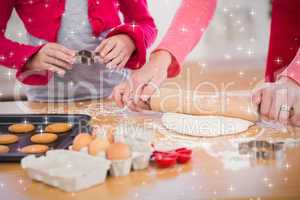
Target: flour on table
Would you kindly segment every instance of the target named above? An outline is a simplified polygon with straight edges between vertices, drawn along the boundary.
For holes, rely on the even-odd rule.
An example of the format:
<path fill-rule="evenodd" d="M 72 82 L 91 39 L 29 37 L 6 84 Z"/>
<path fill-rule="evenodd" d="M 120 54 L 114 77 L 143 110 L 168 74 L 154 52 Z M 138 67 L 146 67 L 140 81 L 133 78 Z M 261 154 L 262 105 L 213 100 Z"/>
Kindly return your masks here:
<path fill-rule="evenodd" d="M 248 130 L 253 124 L 252 122 L 237 118 L 233 118 L 220 116 L 200 116 L 183 114 L 173 113 L 164 113 L 162 117 L 162 122 L 163 126 L 170 130 L 180 134 L 199 137 L 212 137 L 230 135 L 244 132 Z"/>

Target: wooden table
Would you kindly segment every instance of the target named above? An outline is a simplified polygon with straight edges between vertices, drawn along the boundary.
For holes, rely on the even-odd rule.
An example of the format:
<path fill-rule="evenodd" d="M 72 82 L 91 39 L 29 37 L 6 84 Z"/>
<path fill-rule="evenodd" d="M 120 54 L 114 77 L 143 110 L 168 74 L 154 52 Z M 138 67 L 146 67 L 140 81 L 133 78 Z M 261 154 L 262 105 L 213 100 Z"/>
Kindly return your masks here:
<path fill-rule="evenodd" d="M 198 148 L 194 150 L 193 159 L 189 164 L 181 165 L 168 169 L 158 169 L 152 165 L 148 170 L 133 172 L 128 176 L 124 177 L 116 178 L 109 177 L 105 183 L 78 193 L 66 193 L 52 187 L 39 183 L 30 180 L 21 168 L 19 164 L 0 164 L 0 200 L 65 200 L 106 199 L 110 200 L 125 199 L 174 199 L 178 200 L 219 199 L 249 199 L 258 200 L 260 199 L 285 200 L 291 199 L 300 200 L 300 146 L 295 142 L 286 147 L 274 160 L 266 161 L 257 160 L 246 156 L 242 158 L 244 162 L 240 162 L 241 157 L 234 157 L 230 158 L 230 154 L 238 149 L 232 150 L 232 145 L 229 138 L 203 139 L 203 144 L 209 145 L 213 148 L 213 153 L 206 148 Z M 71 107 L 74 112 L 83 112 L 86 107 L 90 102 L 75 103 L 66 107 L 62 105 L 47 104 L 23 102 L 1 102 L 0 107 L 1 113 L 67 112 Z M 300 132 L 293 128 L 293 132 L 287 133 L 272 134 L 260 136 L 260 139 L 289 138 L 298 139 Z M 134 115 L 133 119 L 138 121 L 147 118 L 152 118 L 159 121 L 159 115 Z M 92 122 L 94 124 L 100 123 L 99 119 Z M 239 107 L 239 103 L 236 103 L 232 106 Z M 242 84 L 236 84 L 239 90 Z M 236 139 L 241 136 L 235 136 Z"/>

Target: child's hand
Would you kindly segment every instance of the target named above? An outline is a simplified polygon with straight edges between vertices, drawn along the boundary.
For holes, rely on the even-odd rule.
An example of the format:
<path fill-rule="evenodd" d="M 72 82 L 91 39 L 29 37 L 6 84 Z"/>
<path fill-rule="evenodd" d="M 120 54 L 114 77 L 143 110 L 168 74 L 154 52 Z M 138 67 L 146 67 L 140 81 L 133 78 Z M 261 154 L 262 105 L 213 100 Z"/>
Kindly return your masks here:
<path fill-rule="evenodd" d="M 120 69 L 124 67 L 135 50 L 136 49 L 135 44 L 131 38 L 128 35 L 124 34 L 119 34 L 121 35 L 116 35 L 108 38 L 102 41 L 100 45 L 96 48 L 95 52 L 98 52 L 100 55 L 100 63 L 106 64 L 108 68 L 115 69 Z"/>
<path fill-rule="evenodd" d="M 158 90 L 160 86 L 167 78 L 167 70 L 170 65 L 172 61 L 172 55 L 168 52 L 163 50 L 159 50 L 152 54 L 148 63 L 144 65 L 141 69 L 135 70 L 132 72 L 128 79 L 122 82 L 118 85 L 114 87 L 113 92 L 112 90 L 111 98 L 115 100 L 116 104 L 120 107 L 127 105 L 129 109 L 138 112 L 144 109 L 149 109 L 149 101 L 153 94 Z"/>
<path fill-rule="evenodd" d="M 74 63 L 75 59 L 75 51 L 69 49 L 59 44 L 55 43 L 48 43 L 43 47 L 29 60 L 25 66 L 26 69 L 40 71 L 47 70 L 58 73 L 60 75 L 64 75 L 66 70 L 70 70 L 72 67 L 71 65 Z"/>

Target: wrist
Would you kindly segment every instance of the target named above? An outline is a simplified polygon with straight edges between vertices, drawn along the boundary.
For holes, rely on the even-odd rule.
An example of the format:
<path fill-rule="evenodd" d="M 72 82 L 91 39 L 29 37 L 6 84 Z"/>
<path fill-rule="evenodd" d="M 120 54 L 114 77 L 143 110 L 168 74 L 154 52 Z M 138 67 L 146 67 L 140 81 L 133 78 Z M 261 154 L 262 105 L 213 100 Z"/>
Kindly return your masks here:
<path fill-rule="evenodd" d="M 131 35 L 125 34 L 121 34 L 120 36 L 125 38 L 126 41 L 127 39 L 127 44 L 128 44 L 134 49 L 132 50 L 136 50 L 136 46 L 134 41 L 132 37 L 129 36 Z"/>
<path fill-rule="evenodd" d="M 152 62 L 156 65 L 155 66 L 159 68 L 167 71 L 172 62 L 172 56 L 168 51 L 164 50 L 159 50 L 154 52 L 153 52 L 150 57 L 150 62 Z"/>
<path fill-rule="evenodd" d="M 291 77 L 287 76 L 282 76 L 280 77 L 278 78 L 280 79 L 277 79 L 276 83 L 280 84 L 287 83 L 293 84 L 299 86 L 300 86 L 298 82 Z"/>

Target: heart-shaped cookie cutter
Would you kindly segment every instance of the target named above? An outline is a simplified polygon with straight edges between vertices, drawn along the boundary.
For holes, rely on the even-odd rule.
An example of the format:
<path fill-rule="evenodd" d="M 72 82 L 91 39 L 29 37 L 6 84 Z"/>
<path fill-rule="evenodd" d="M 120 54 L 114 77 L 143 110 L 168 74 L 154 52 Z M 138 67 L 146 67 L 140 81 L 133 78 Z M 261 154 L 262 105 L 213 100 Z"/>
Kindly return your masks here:
<path fill-rule="evenodd" d="M 152 155 L 152 159 L 156 164 L 159 168 L 166 168 L 174 166 L 177 162 L 179 164 L 184 164 L 190 161 L 191 160 L 192 150 L 187 148 L 179 148 L 172 151 L 154 151 Z"/>

